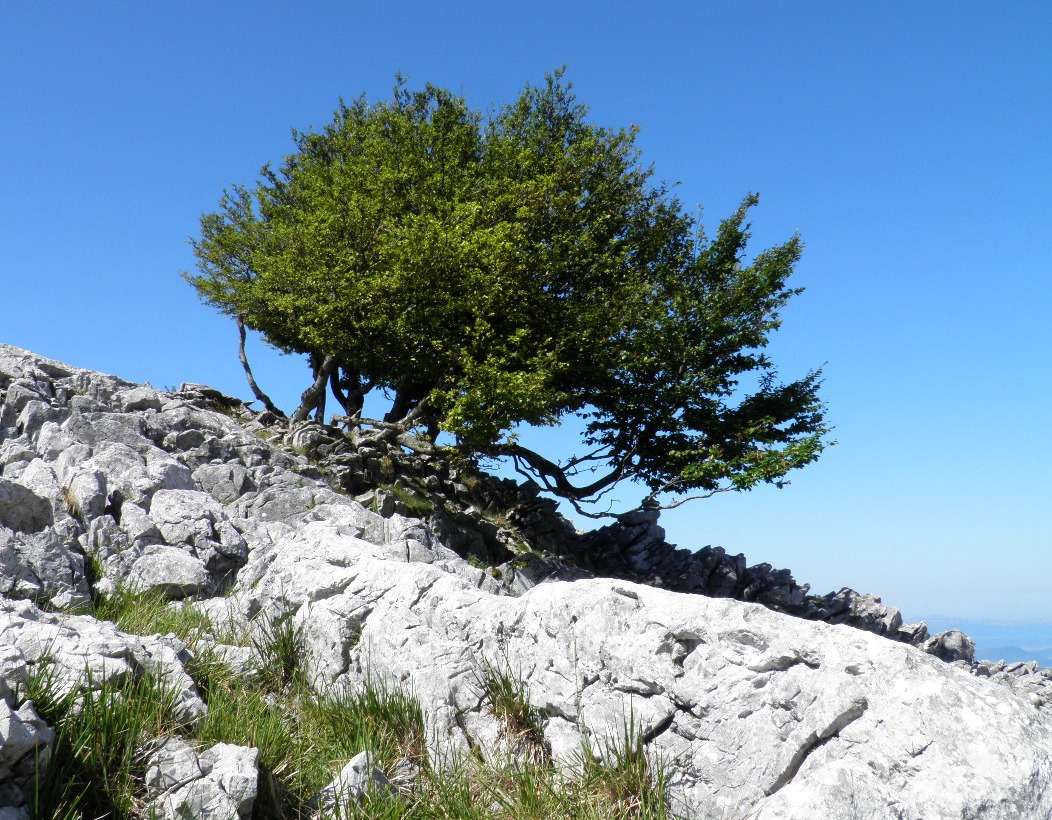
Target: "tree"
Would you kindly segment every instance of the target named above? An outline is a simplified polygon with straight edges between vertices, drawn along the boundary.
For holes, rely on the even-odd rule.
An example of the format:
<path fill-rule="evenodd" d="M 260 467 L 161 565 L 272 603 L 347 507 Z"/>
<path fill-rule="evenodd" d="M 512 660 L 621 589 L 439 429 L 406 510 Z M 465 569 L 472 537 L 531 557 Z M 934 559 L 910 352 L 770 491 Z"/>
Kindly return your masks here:
<path fill-rule="evenodd" d="M 374 433 L 428 453 L 442 431 L 466 454 L 512 461 L 518 471 L 579 508 L 627 479 L 646 486 L 645 504 L 668 507 L 693 497 L 769 483 L 783 485 L 787 473 L 818 458 L 827 432 L 817 370 L 783 384 L 763 350 L 780 321 L 779 312 L 798 290 L 786 285 L 802 248 L 797 236 L 744 262 L 751 194 L 710 240 L 673 194 L 641 163 L 633 129 L 607 129 L 592 124 L 560 71 L 539 87 L 527 86 L 516 102 L 483 116 L 450 92 L 433 86 L 411 93 L 400 77 L 390 101 L 342 103 L 321 132 L 293 132 L 296 149 L 277 170 L 265 166 L 256 185 L 225 191 L 218 211 L 202 216 L 200 237 L 192 241 L 201 274 L 186 276 L 206 302 L 235 319 L 242 334 L 242 360 L 254 393 L 273 412 L 279 412 L 256 385 L 243 355 L 245 326 L 282 351 L 307 354 L 313 379 L 292 419 L 323 418 L 327 384 L 353 426 L 369 425 Z M 554 425 L 571 413 L 586 418 L 585 454 L 556 462 L 521 445 L 514 431 L 520 425 Z M 363 399 L 376 389 L 392 400 L 384 420 L 361 419 Z"/>

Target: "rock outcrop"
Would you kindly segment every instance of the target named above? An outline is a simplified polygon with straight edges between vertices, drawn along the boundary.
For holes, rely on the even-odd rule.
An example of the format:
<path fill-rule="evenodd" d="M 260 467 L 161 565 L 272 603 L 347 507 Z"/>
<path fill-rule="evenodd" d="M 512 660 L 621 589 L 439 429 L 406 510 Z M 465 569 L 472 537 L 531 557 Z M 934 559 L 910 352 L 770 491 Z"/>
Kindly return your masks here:
<path fill-rule="evenodd" d="M 0 803 L 18 816 L 55 735 L 25 696 L 27 675 L 40 663 L 52 664 L 61 684 L 74 689 L 116 678 L 153 674 L 179 693 L 178 709 L 191 722 L 209 708 L 186 670 L 192 655 L 175 636 L 135 636 L 76 611 L 100 592 L 149 588 L 220 623 L 249 629 L 291 617 L 309 680 L 318 691 L 355 691 L 377 678 L 412 693 L 424 712 L 431 765 L 441 767 L 468 753 L 492 757 L 511 754 L 500 720 L 481 701 L 476 683 L 481 670 L 501 668 L 518 678 L 541 716 L 545 753 L 565 767 L 578 766 L 583 742 L 600 755 L 634 732 L 669 773 L 668 792 L 674 814 L 687 817 L 826 818 L 1045 818 L 1052 815 L 1052 674 L 1035 666 L 975 663 L 969 639 L 957 632 L 932 637 L 876 598 L 847 590 L 815 597 L 787 573 L 709 548 L 693 553 L 666 544 L 654 513 L 642 512 L 589 535 L 575 532 L 529 487 L 489 482 L 466 469 L 421 464 L 411 455 L 361 447 L 316 424 L 291 429 L 207 388 L 191 385 L 169 394 L 0 345 Z M 176 738 L 159 738 L 150 749 L 145 788 L 161 816 L 249 817 L 255 797 L 256 750 L 224 743 L 200 750 Z M 342 799 L 386 780 L 367 754 L 348 766 L 319 801 Z M 238 647 L 219 647 L 235 663 Z"/>

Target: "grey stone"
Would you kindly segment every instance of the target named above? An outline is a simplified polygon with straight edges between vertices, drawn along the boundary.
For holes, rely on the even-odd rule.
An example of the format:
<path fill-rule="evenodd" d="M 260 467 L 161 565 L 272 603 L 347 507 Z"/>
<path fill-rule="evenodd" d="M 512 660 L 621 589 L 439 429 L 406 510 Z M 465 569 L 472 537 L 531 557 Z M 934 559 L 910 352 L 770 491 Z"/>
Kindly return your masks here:
<path fill-rule="evenodd" d="M 221 504 L 207 493 L 194 490 L 161 490 L 154 495 L 150 510 L 150 517 L 168 544 L 180 546 L 202 562 L 216 582 L 246 562 L 249 548 L 243 537 L 231 523 Z"/>
<path fill-rule="evenodd" d="M 197 752 L 189 742 L 175 737 L 161 739 L 157 748 L 148 757 L 147 770 L 144 780 L 148 793 L 153 796 L 180 788 L 193 780 L 206 776 L 199 762 Z"/>
<path fill-rule="evenodd" d="M 66 489 L 66 500 L 71 507 L 70 512 L 83 520 L 91 520 L 101 515 L 107 504 L 107 480 L 105 474 L 98 470 L 85 470 L 73 476 Z"/>
<path fill-rule="evenodd" d="M 15 646 L 0 644 L 0 698 L 10 706 L 16 705 L 17 693 L 24 691 L 28 666 L 22 653 Z"/>
<path fill-rule="evenodd" d="M 72 446 L 73 442 L 63 431 L 60 425 L 52 421 L 47 421 L 42 425 L 35 443 L 35 452 L 48 461 L 54 461 L 66 450 Z"/>
<path fill-rule="evenodd" d="M 142 453 L 153 445 L 145 436 L 146 425 L 142 416 L 136 413 L 93 412 L 73 415 L 63 424 L 64 432 L 74 440 L 93 448 L 104 442 L 122 444 Z"/>
<path fill-rule="evenodd" d="M 394 791 L 394 786 L 382 771 L 375 766 L 373 755 L 368 751 L 363 751 L 350 760 L 344 767 L 338 776 L 312 799 L 311 804 L 324 816 L 347 816 L 353 809 L 354 804 L 359 803 L 369 791 L 378 790 Z"/>
<path fill-rule="evenodd" d="M 239 817 L 249 817 L 257 793 L 259 749 L 224 743 L 219 743 L 206 750 L 201 756 L 202 762 L 207 762 L 210 768 L 208 777 L 217 783 L 235 806 Z"/>
<path fill-rule="evenodd" d="M 934 635 L 924 643 L 923 650 L 946 662 L 953 662 L 961 660 L 971 663 L 975 660 L 975 646 L 974 641 L 959 630 L 951 630 Z"/>
<path fill-rule="evenodd" d="M 13 601 L 0 597 L 0 646 L 7 645 L 16 649 L 20 663 L 33 667 L 43 662 L 49 665 L 58 694 L 81 688 L 89 684 L 99 686 L 105 681 L 119 681 L 148 672 L 155 674 L 176 693 L 175 712 L 180 719 L 190 721 L 198 720 L 207 709 L 182 664 L 183 646 L 165 638 L 136 636 L 121 632 L 112 624 L 89 617 L 43 612 L 28 601 Z M 10 656 L 0 653 L 0 662 Z"/>
<path fill-rule="evenodd" d="M 54 739 L 54 731 L 46 725 L 36 712 L 31 701 L 26 701 L 16 711 L 5 701 L 0 701 L 0 770 L 16 774 L 16 780 L 21 780 L 20 786 L 28 785 L 36 763 L 43 761 L 47 747 L 51 745 Z"/>
<path fill-rule="evenodd" d="M 155 494 L 150 509 L 150 517 L 155 523 L 166 542 L 170 544 L 186 544 L 204 546 L 213 539 L 215 522 L 225 518 L 222 505 L 209 495 L 198 490 L 162 490 Z"/>
<path fill-rule="evenodd" d="M 0 526 L 6 527 L 18 532 L 33 533 L 42 531 L 53 523 L 53 515 L 51 503 L 45 498 L 39 496 L 31 490 L 19 483 L 0 478 Z"/>
<path fill-rule="evenodd" d="M 31 443 L 35 441 L 42 427 L 49 421 L 59 421 L 68 416 L 68 412 L 52 407 L 49 403 L 39 400 L 28 401 L 22 409 L 16 421 L 16 427 Z"/>
<path fill-rule="evenodd" d="M 191 817 L 195 820 L 249 820 L 258 790 L 258 749 L 220 743 L 199 754 L 186 742 L 169 738 L 150 758 L 146 781 L 152 799 L 150 806 L 159 817 L 174 820 Z"/>
<path fill-rule="evenodd" d="M 30 401 L 42 401 L 46 404 L 50 397 L 49 392 L 41 383 L 37 383 L 27 379 L 17 379 L 7 387 L 5 398 L 5 404 L 9 405 L 17 412 L 21 412 Z"/>
<path fill-rule="evenodd" d="M 37 457 L 37 452 L 25 440 L 19 439 L 9 439 L 0 443 L 0 465 L 5 466 L 28 463 Z"/>
<path fill-rule="evenodd" d="M 248 470 L 240 464 L 220 464 L 218 465 L 204 465 L 196 469 L 193 473 L 193 478 L 202 490 L 210 494 L 219 501 L 224 504 L 232 503 L 255 487 Z"/>
<path fill-rule="evenodd" d="M 119 391 L 115 397 L 117 405 L 125 412 L 131 412 L 150 409 L 160 410 L 163 405 L 167 400 L 166 394 L 149 387 L 142 386 Z"/>
<path fill-rule="evenodd" d="M 679 594 L 631 584 L 601 580 L 541 584 L 519 598 L 493 597 L 432 566 L 393 563 L 363 552 L 354 563 L 330 563 L 339 554 L 333 542 L 322 557 L 308 545 L 286 540 L 268 567 L 267 576 L 284 579 L 286 592 L 264 578 L 257 588 L 265 598 L 283 595 L 286 604 L 304 607 L 298 617 L 311 672 L 319 685 L 354 690 L 371 677 L 402 681 L 420 700 L 425 716 L 437 759 L 470 745 L 495 753 L 500 747 L 497 721 L 482 708 L 471 676 L 479 663 L 506 662 L 521 675 L 532 703 L 546 713 L 545 736 L 557 761 L 572 766 L 585 730 L 599 751 L 623 737 L 629 719 L 647 739 L 651 755 L 676 762 L 672 793 L 679 816 L 739 816 L 763 810 L 771 817 L 810 817 L 825 796 L 833 806 L 859 806 L 863 816 L 958 817 L 1044 817 L 1052 808 L 1052 791 L 1029 784 L 1049 782 L 1052 723 L 1004 687 L 986 683 L 909 646 L 856 629 L 809 622 L 775 613 L 758 605 Z M 862 772 L 857 795 L 828 791 Z M 343 629 L 346 623 L 361 624 L 353 641 Z"/>
<path fill-rule="evenodd" d="M 176 547 L 164 545 L 149 546 L 134 562 L 131 567 L 131 579 L 137 587 L 144 589 L 157 589 L 168 597 L 177 598 L 207 591 L 211 588 L 212 581 L 203 563 L 185 551 Z"/>
<path fill-rule="evenodd" d="M 120 529 L 126 534 L 130 542 L 142 544 L 156 543 L 162 539 L 160 531 L 153 520 L 143 508 L 133 503 L 122 503 L 121 509 Z"/>
<path fill-rule="evenodd" d="M 83 558 L 69 549 L 55 530 L 50 528 L 35 534 L 16 533 L 0 528 L 0 595 L 16 598 L 26 598 L 48 603 L 59 608 L 88 603 L 89 592 L 84 574 Z"/>

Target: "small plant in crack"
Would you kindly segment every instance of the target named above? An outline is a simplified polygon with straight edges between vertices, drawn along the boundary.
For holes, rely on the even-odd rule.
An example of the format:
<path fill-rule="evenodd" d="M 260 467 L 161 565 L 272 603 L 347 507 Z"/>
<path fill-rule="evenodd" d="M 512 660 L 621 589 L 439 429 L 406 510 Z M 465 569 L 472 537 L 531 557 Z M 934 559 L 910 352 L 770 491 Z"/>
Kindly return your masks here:
<path fill-rule="evenodd" d="M 661 819 L 668 818 L 668 786 L 669 766 L 665 763 L 653 760 L 647 753 L 644 733 L 632 712 L 625 719 L 620 737 L 606 737 L 595 746 L 586 740 L 582 741 L 581 764 L 583 775 L 581 787 L 602 796 L 603 802 L 616 808 L 618 816 Z"/>
<path fill-rule="evenodd" d="M 265 618 L 260 622 L 257 633 L 252 639 L 252 644 L 259 658 L 261 677 L 269 687 L 277 691 L 301 685 L 305 682 L 305 671 L 300 657 L 301 638 L 300 631 L 295 627 L 291 613 L 275 618 Z"/>
<path fill-rule="evenodd" d="M 488 706 L 501 722 L 506 736 L 511 740 L 513 747 L 518 746 L 537 762 L 550 760 L 550 751 L 544 738 L 543 730 L 545 715 L 543 711 L 530 703 L 527 684 L 521 676 L 512 672 L 506 656 L 499 665 L 485 662 L 475 671 L 475 678 L 482 702 Z"/>
<path fill-rule="evenodd" d="M 79 522 L 83 522 L 82 511 L 79 502 L 73 489 L 70 485 L 63 485 L 61 488 L 61 494 L 65 508 L 68 514 Z"/>

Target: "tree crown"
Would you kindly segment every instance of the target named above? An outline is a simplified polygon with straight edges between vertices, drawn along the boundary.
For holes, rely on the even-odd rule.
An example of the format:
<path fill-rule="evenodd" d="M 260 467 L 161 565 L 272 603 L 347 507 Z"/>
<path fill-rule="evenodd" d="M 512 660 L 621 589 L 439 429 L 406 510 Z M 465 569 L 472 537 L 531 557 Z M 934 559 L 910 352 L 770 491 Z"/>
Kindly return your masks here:
<path fill-rule="evenodd" d="M 412 92 L 400 78 L 389 101 L 340 103 L 332 121 L 320 132 L 293 132 L 296 150 L 276 169 L 265 166 L 253 187 L 236 186 L 223 194 L 218 211 L 202 216 L 200 237 L 192 241 L 200 273 L 186 276 L 204 300 L 283 351 L 309 354 L 314 381 L 295 417 L 324 413 L 326 383 L 344 408 L 350 425 L 360 425 L 363 396 L 381 390 L 393 401 L 378 433 L 427 450 L 443 430 L 468 454 L 511 459 L 520 472 L 577 506 L 629 478 L 647 487 L 646 503 L 662 504 L 763 483 L 785 484 L 785 474 L 818 458 L 828 429 L 818 395 L 819 371 L 783 384 L 763 351 L 795 289 L 787 284 L 802 247 L 797 236 L 746 263 L 747 215 L 758 199 L 750 194 L 711 239 L 639 157 L 634 130 L 594 126 L 559 71 L 540 86 L 527 86 L 516 101 L 484 116 L 447 91 L 430 85 Z M 570 413 L 584 417 L 587 454 L 555 462 L 518 444 L 517 425 L 554 425 Z"/>

